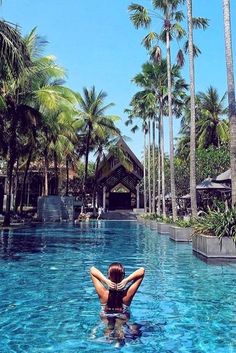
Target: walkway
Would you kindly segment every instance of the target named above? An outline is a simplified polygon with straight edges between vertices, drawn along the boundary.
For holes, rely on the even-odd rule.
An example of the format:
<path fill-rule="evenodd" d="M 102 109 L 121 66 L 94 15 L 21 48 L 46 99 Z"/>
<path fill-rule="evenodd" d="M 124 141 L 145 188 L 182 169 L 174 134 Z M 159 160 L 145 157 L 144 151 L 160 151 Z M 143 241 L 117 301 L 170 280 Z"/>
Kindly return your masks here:
<path fill-rule="evenodd" d="M 102 214 L 102 219 L 111 220 L 137 220 L 137 216 L 133 211 L 129 210 L 115 210 L 113 211 L 108 211 Z"/>

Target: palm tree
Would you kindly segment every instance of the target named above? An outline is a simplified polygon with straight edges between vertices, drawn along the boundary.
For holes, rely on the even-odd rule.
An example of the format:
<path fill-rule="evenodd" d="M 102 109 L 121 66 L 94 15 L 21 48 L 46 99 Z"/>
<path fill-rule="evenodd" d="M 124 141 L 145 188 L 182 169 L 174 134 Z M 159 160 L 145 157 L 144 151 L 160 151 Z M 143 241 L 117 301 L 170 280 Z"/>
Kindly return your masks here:
<path fill-rule="evenodd" d="M 106 115 L 106 111 L 115 104 L 111 103 L 104 105 L 104 101 L 107 96 L 106 92 L 101 90 L 98 94 L 96 91 L 94 85 L 91 89 L 83 88 L 83 97 L 81 94 L 77 94 L 79 107 L 78 113 L 80 120 L 80 129 L 82 135 L 86 136 L 85 157 L 85 169 L 83 187 L 83 200 L 84 196 L 86 187 L 88 170 L 88 162 L 89 154 L 92 143 L 94 136 L 102 137 L 109 133 L 115 133 L 118 135 L 120 134 L 119 130 L 114 124 L 120 119 L 116 116 L 112 115 Z"/>
<path fill-rule="evenodd" d="M 227 112 L 227 110 L 224 105 L 225 95 L 220 98 L 216 88 L 211 87 L 205 92 L 200 92 L 196 95 L 195 100 L 196 124 L 196 148 L 207 148 L 212 145 L 218 147 L 221 145 L 227 145 L 229 141 L 229 125 L 227 120 L 222 118 Z M 180 132 L 181 136 L 178 140 L 176 153 L 183 158 L 189 158 L 190 152 L 190 122 L 191 118 L 190 111 L 190 97 L 186 97 L 184 113 L 181 122 L 181 128 Z"/>
<path fill-rule="evenodd" d="M 22 71 L 31 66 L 30 57 L 22 36 L 17 27 L 1 19 L 0 24 L 0 38 L 1 58 L 1 62 L 0 77 L 1 81 L 5 79 L 10 76 L 16 78 L 17 78 Z M 2 84 L 0 89 L 3 89 Z"/>
<path fill-rule="evenodd" d="M 150 116 L 154 116 L 155 114 L 153 103 L 150 107 L 150 100 L 146 100 L 146 91 L 142 91 L 136 93 L 133 97 L 130 103 L 130 109 L 126 109 L 124 113 L 128 113 L 128 120 L 124 123 L 127 125 L 133 125 L 135 119 L 141 119 L 142 123 L 142 128 L 144 139 L 143 154 L 144 176 L 144 189 L 143 193 L 144 197 L 144 212 L 147 213 L 147 200 L 149 197 L 149 205 L 148 210 L 150 213 L 150 196 L 151 192 L 150 188 L 151 186 L 149 182 L 147 187 L 147 181 L 149 181 L 150 169 L 150 163 L 148 163 L 147 156 L 149 148 L 147 145 L 147 139 L 146 137 L 148 133 L 148 123 Z M 134 133 L 140 128 L 136 123 L 130 130 Z M 147 190 L 149 196 L 147 198 Z"/>
<path fill-rule="evenodd" d="M 133 82 L 144 89 L 143 94 L 149 97 L 149 101 L 155 111 L 154 115 L 156 120 L 158 116 L 158 123 L 160 131 L 159 133 L 160 137 L 159 142 L 160 163 L 159 170 L 161 166 L 161 181 L 163 211 L 163 215 L 165 218 L 165 186 L 164 157 L 164 140 L 163 121 L 163 117 L 167 115 L 167 105 L 168 99 L 167 90 L 168 92 L 167 83 L 167 65 L 166 60 L 162 60 L 158 63 L 152 62 L 145 63 L 142 67 L 142 72 L 134 77 Z M 172 108 L 176 116 L 181 113 L 181 108 L 183 105 L 183 98 L 184 92 L 187 88 L 185 81 L 181 78 L 179 65 L 173 65 L 171 72 L 173 91 L 172 104 Z M 158 194 L 158 200 L 160 200 L 160 191 Z M 159 186 L 157 190 L 160 190 Z"/>
<path fill-rule="evenodd" d="M 196 144 L 195 111 L 195 88 L 194 65 L 194 58 L 193 35 L 193 30 L 192 7 L 192 0 L 186 0 L 187 6 L 188 33 L 188 41 L 189 63 L 190 89 L 191 111 L 190 109 L 191 114 L 190 133 L 190 188 L 191 204 L 191 208 L 192 216 L 195 217 L 197 216 L 197 209 L 196 186 L 196 163 L 195 156 Z"/>
<path fill-rule="evenodd" d="M 167 64 L 168 95 L 169 134 L 170 138 L 170 164 L 172 209 L 173 219 L 175 220 L 177 216 L 175 190 L 174 152 L 173 131 L 172 103 L 171 56 L 170 43 L 173 38 L 180 40 L 184 37 L 186 33 L 180 24 L 184 17 L 183 12 L 178 9 L 181 4 L 184 3 L 184 0 L 152 0 L 154 11 L 149 11 L 144 7 L 138 4 L 132 4 L 128 7 L 131 14 L 131 20 L 136 28 L 143 27 L 149 27 L 153 18 L 162 18 L 163 22 L 163 27 L 159 36 L 156 32 L 151 32 L 144 38 L 143 43 L 146 48 L 150 49 L 153 43 L 160 40 L 164 42 L 166 46 Z M 194 20 L 196 27 L 205 27 L 208 21 L 202 18 L 198 18 Z M 161 51 L 159 45 L 152 50 L 156 59 L 160 59 Z M 179 65 L 182 65 L 184 61 L 182 50 L 180 50 L 177 56 Z M 160 10 L 163 16 L 161 16 L 154 10 Z M 200 51 L 195 47 L 195 54 Z"/>
<path fill-rule="evenodd" d="M 236 142 L 236 114 L 235 91 L 234 77 L 233 60 L 232 46 L 231 31 L 230 8 L 230 0 L 223 0 L 224 27 L 225 43 L 225 50 L 227 73 L 228 95 L 228 112 L 230 124 L 230 149 L 231 171 L 231 177 L 232 199 L 232 207 L 235 207 L 236 203 Z"/>
<path fill-rule="evenodd" d="M 25 144 L 26 137 L 33 143 L 32 137 L 35 137 L 35 130 L 45 111 L 50 111 L 57 109 L 59 105 L 63 106 L 73 95 L 75 103 L 76 100 L 71 91 L 59 85 L 51 85 L 53 79 L 64 76 L 64 70 L 55 64 L 55 59 L 51 57 L 38 58 L 34 58 L 33 43 L 35 43 L 37 38 L 34 30 L 24 39 L 29 53 L 32 64 L 29 71 L 27 66 L 24 71 L 22 70 L 17 80 L 10 76 L 6 77 L 6 80 L 1 83 L 4 88 L 1 92 L 0 100 L 2 101 L 0 114 L 4 117 L 4 124 L 2 124 L 1 141 L 2 153 L 5 157 L 7 161 L 7 200 L 4 224 L 9 226 L 10 218 L 10 210 L 12 186 L 13 169 L 15 163 L 19 157 L 20 145 L 22 139 Z M 29 155 L 32 155 L 31 145 L 29 142 Z M 28 169 L 31 156 L 26 165 Z M 32 133 L 28 132 L 32 129 Z"/>
<path fill-rule="evenodd" d="M 227 143 L 229 139 L 229 132 L 228 121 L 220 117 L 226 115 L 228 110 L 224 107 L 224 103 L 226 94 L 225 94 L 220 98 L 218 93 L 216 89 L 210 86 L 205 94 L 204 92 L 198 92 L 199 103 L 200 101 L 201 116 L 197 123 L 197 134 L 198 146 L 206 148 L 211 144 L 218 147 L 223 143 Z"/>
<path fill-rule="evenodd" d="M 183 18 L 182 12 L 178 11 L 178 7 L 182 0 L 168 1 L 170 0 L 154 0 L 153 3 L 154 10 L 159 10 L 164 14 L 163 23 L 163 31 L 159 36 L 153 32 L 149 33 L 143 40 L 144 45 L 150 50 L 151 45 L 154 40 L 161 39 L 166 43 L 167 65 L 168 96 L 168 105 L 169 125 L 170 147 L 170 160 L 171 182 L 172 210 L 173 219 L 176 220 L 177 216 L 176 201 L 174 166 L 174 153 L 173 130 L 172 103 L 171 69 L 171 61 L 170 40 L 171 40 L 174 29 L 179 39 L 181 39 L 185 33 L 179 25 L 177 26 L 176 21 L 180 22 Z M 129 6 L 129 11 L 131 11 L 131 19 L 137 29 L 139 26 L 147 27 L 151 24 L 151 17 L 148 12 L 144 7 L 137 4 L 133 4 Z"/>

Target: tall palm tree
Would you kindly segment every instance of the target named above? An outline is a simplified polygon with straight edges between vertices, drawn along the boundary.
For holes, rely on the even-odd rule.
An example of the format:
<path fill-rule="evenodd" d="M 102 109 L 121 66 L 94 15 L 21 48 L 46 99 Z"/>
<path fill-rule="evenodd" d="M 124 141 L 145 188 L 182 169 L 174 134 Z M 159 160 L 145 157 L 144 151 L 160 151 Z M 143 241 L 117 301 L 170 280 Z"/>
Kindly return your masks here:
<path fill-rule="evenodd" d="M 230 149 L 231 171 L 232 203 L 232 207 L 235 207 L 236 203 L 236 114 L 235 91 L 234 74 L 233 59 L 232 44 L 231 31 L 230 8 L 230 0 L 223 0 L 224 27 L 225 43 L 225 50 L 227 73 L 228 95 L 228 112 L 230 124 Z"/>
<path fill-rule="evenodd" d="M 170 153 L 171 194 L 172 204 L 172 213 L 174 221 L 177 218 L 175 182 L 174 159 L 173 125 L 172 108 L 171 63 L 171 54 L 170 43 L 173 38 L 180 40 L 186 35 L 186 33 L 180 24 L 184 18 L 183 12 L 179 10 L 179 6 L 185 2 L 185 0 L 153 0 L 152 2 L 154 11 L 148 11 L 145 7 L 138 4 L 132 4 L 128 7 L 131 14 L 131 20 L 136 28 L 143 27 L 147 28 L 151 23 L 153 18 L 161 18 L 163 22 L 163 27 L 159 36 L 156 32 L 151 32 L 144 38 L 143 43 L 146 48 L 150 49 L 154 42 L 164 41 L 166 47 L 167 63 L 168 96 L 169 133 Z M 205 26 L 207 20 L 200 18 L 194 20 L 197 27 Z M 182 50 L 180 50 L 177 56 L 179 64 L 182 65 L 184 60 Z M 161 51 L 158 45 L 154 51 L 154 55 L 158 60 L 160 57 Z M 156 9 L 161 12 L 162 16 L 160 16 Z M 199 49 L 195 48 L 195 52 L 197 53 Z"/>
<path fill-rule="evenodd" d="M 197 209 L 196 186 L 196 160 L 195 156 L 196 146 L 196 135 L 195 118 L 196 120 L 195 113 L 195 88 L 194 65 L 194 58 L 193 35 L 193 30 L 192 7 L 192 0 L 186 0 L 187 6 L 187 10 L 188 32 L 188 42 L 189 64 L 190 88 L 190 93 L 191 107 L 190 112 L 191 116 L 190 131 L 190 186 L 191 208 L 191 212 L 193 217 L 197 217 Z"/>
<path fill-rule="evenodd" d="M 147 199 L 149 199 L 148 212 L 150 212 L 150 206 L 151 206 L 150 202 L 151 186 L 149 181 L 150 169 L 149 170 L 150 164 L 147 158 L 149 148 L 149 144 L 147 147 L 147 136 L 149 128 L 148 127 L 149 118 L 155 116 L 155 107 L 152 103 L 150 106 L 150 99 L 146 100 L 148 92 L 144 90 L 136 93 L 132 98 L 130 105 L 130 109 L 126 109 L 124 113 L 128 113 L 128 120 L 124 123 L 128 126 L 133 124 L 135 119 L 141 119 L 142 123 L 142 128 L 144 139 L 143 154 L 144 176 L 144 212 L 147 213 Z M 139 128 L 139 127 L 136 123 L 131 130 L 134 134 Z M 149 197 L 146 197 L 148 193 Z"/>
<path fill-rule="evenodd" d="M 160 143 L 158 151 L 160 155 L 161 178 L 162 180 L 161 184 L 162 196 L 163 212 L 163 216 L 165 216 L 165 193 L 164 150 L 164 140 L 163 121 L 163 117 L 167 115 L 167 105 L 168 99 L 167 90 L 168 92 L 167 83 L 167 65 L 166 60 L 162 60 L 158 63 L 152 62 L 145 63 L 142 67 L 142 72 L 134 77 L 133 82 L 140 87 L 144 88 L 144 92 L 149 98 L 149 102 L 152 102 L 153 109 L 155 109 L 155 119 L 158 118 L 159 119 L 158 123 L 160 130 L 160 137 L 159 141 Z M 173 65 L 171 72 L 173 92 L 172 103 L 172 108 L 176 115 L 180 114 L 181 109 L 180 109 L 183 104 L 182 100 L 184 92 L 187 88 L 185 81 L 181 78 L 179 65 Z M 160 198 L 160 194 L 158 194 L 158 201 Z"/>
<path fill-rule="evenodd" d="M 219 147 L 221 143 L 227 143 L 229 138 L 229 132 L 228 121 L 221 117 L 227 114 L 227 110 L 224 106 L 224 104 L 226 93 L 220 98 L 218 93 L 216 89 L 211 86 L 207 90 L 207 92 L 199 92 L 198 95 L 199 103 L 200 101 L 201 116 L 197 123 L 197 138 L 199 147 L 206 147 L 212 144 L 217 147 Z"/>
<path fill-rule="evenodd" d="M 171 1 L 167 0 L 156 0 L 152 2 L 153 4 L 154 10 L 160 10 L 163 15 L 163 30 L 159 36 L 154 32 L 149 33 L 144 39 L 143 43 L 149 50 L 153 41 L 159 39 L 163 39 L 166 45 L 167 63 L 167 70 L 168 92 L 168 106 L 169 124 L 170 160 L 171 182 L 172 210 L 173 219 L 176 220 L 177 216 L 176 201 L 175 181 L 174 168 L 174 153 L 173 130 L 172 103 L 171 69 L 171 60 L 170 41 L 172 36 L 174 29 L 179 39 L 181 39 L 185 33 L 184 32 L 181 27 L 176 25 L 176 21 L 180 22 L 183 18 L 182 12 L 178 11 L 178 6 L 184 1 L 180 0 Z M 131 12 L 131 19 L 137 29 L 139 26 L 147 27 L 150 25 L 152 19 L 148 12 L 144 7 L 137 4 L 133 4 L 128 7 Z"/>
<path fill-rule="evenodd" d="M 84 197 L 87 180 L 88 170 L 88 159 L 92 141 L 95 136 L 102 137 L 107 134 L 107 132 L 113 133 L 120 134 L 119 130 L 114 124 L 120 119 L 114 115 L 106 115 L 106 111 L 115 105 L 111 103 L 105 105 L 105 98 L 107 97 L 107 93 L 101 90 L 98 94 L 94 86 L 90 89 L 86 88 L 83 89 L 83 95 L 78 93 L 77 95 L 79 107 L 78 109 L 78 113 L 80 120 L 80 129 L 82 134 L 86 136 L 85 157 L 85 169 L 83 187 L 83 197 Z"/>

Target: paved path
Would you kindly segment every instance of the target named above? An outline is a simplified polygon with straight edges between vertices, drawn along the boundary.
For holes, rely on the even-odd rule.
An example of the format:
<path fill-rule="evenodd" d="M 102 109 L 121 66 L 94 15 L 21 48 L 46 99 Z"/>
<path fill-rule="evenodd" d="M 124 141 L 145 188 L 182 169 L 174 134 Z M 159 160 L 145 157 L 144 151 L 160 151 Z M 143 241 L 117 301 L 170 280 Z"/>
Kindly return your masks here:
<path fill-rule="evenodd" d="M 133 211 L 129 210 L 115 210 L 113 211 L 108 211 L 102 214 L 102 219 L 111 220 L 137 220 L 137 216 Z"/>

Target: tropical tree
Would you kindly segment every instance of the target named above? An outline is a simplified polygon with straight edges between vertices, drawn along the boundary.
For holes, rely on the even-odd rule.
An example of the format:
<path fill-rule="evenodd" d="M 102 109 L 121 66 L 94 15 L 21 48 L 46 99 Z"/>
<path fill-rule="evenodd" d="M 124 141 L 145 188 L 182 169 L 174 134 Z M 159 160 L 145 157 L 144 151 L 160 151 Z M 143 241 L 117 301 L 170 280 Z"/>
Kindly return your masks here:
<path fill-rule="evenodd" d="M 2 84 L 4 88 L 1 93 L 1 109 L 0 113 L 2 118 L 1 133 L 1 151 L 7 162 L 7 197 L 6 210 L 4 224 L 8 225 L 10 221 L 10 211 L 12 188 L 12 181 L 14 164 L 19 158 L 20 147 L 22 143 L 29 147 L 29 160 L 26 164 L 26 168 L 28 168 L 32 154 L 32 147 L 34 144 L 36 127 L 43 121 L 42 117 L 46 110 L 51 111 L 57 109 L 70 99 L 76 100 L 71 91 L 60 85 L 52 84 L 55 80 L 64 76 L 64 70 L 56 64 L 54 57 L 45 57 L 41 58 L 35 55 L 34 46 L 38 39 L 35 29 L 24 40 L 28 50 L 32 64 L 29 71 L 27 66 L 20 74 L 17 80 L 9 75 Z"/>
<path fill-rule="evenodd" d="M 196 155 L 195 157 L 196 151 L 196 131 L 195 122 L 196 118 L 195 113 L 195 86 L 194 57 L 193 34 L 193 30 L 192 7 L 192 0 L 186 0 L 187 6 L 188 35 L 188 42 L 189 64 L 190 90 L 190 95 L 191 107 L 190 112 L 191 116 L 190 133 L 190 186 L 191 208 L 192 216 L 195 217 L 197 216 L 197 208 L 196 185 Z"/>
<path fill-rule="evenodd" d="M 163 26 L 159 35 L 155 32 L 151 32 L 144 38 L 143 43 L 147 49 L 150 49 L 153 43 L 157 42 L 158 45 L 152 49 L 153 54 L 156 59 L 160 58 L 161 52 L 158 42 L 160 41 L 164 42 L 166 46 L 167 64 L 168 95 L 169 134 L 170 138 L 170 159 L 171 181 L 172 208 L 173 220 L 177 217 L 175 190 L 174 159 L 173 125 L 172 108 L 172 98 L 171 75 L 171 56 L 170 43 L 173 38 L 180 40 L 187 34 L 180 24 L 184 18 L 183 12 L 179 10 L 179 6 L 183 4 L 185 0 L 153 0 L 152 2 L 154 11 L 152 10 L 148 11 L 145 7 L 138 4 L 132 4 L 128 7 L 131 14 L 131 20 L 136 28 L 143 27 L 147 28 L 152 23 L 152 19 L 159 18 L 163 19 Z M 206 20 L 202 18 L 198 18 L 194 20 L 196 27 L 206 26 Z M 177 54 L 178 63 L 182 65 L 184 61 L 184 57 L 181 49 Z M 199 52 L 198 48 L 194 47 L 195 53 Z M 157 12 L 160 11 L 162 15 Z"/>
<path fill-rule="evenodd" d="M 167 115 L 168 94 L 167 77 L 167 65 L 166 60 L 162 60 L 158 63 L 152 62 L 147 62 L 142 67 L 142 72 L 134 77 L 133 82 L 144 89 L 143 95 L 149 96 L 149 104 L 152 103 L 152 108 L 154 111 L 153 115 L 157 122 L 159 129 L 159 145 L 158 152 L 160 155 L 158 166 L 159 172 L 161 169 L 161 179 L 159 174 L 158 180 L 161 180 L 163 215 L 165 218 L 165 172 L 164 163 L 165 159 L 164 152 L 164 140 L 163 121 L 163 117 Z M 187 88 L 185 81 L 181 78 L 180 71 L 180 67 L 177 65 L 173 65 L 171 72 L 173 92 L 172 95 L 172 109 L 177 117 L 181 114 L 183 103 L 184 92 Z M 160 199 L 160 185 L 158 181 L 158 202 Z M 151 145 L 155 152 L 155 142 Z M 153 176 L 153 183 L 155 183 L 155 176 Z M 153 153 L 153 160 L 155 161 L 154 151 Z M 160 210 L 160 206 L 158 203 L 158 207 Z"/>
<path fill-rule="evenodd" d="M 216 89 L 210 86 L 206 93 L 202 92 L 199 92 L 198 96 L 200 104 L 201 113 L 201 117 L 197 123 L 197 138 L 199 147 L 206 147 L 212 144 L 213 145 L 219 147 L 221 143 L 228 143 L 229 139 L 229 132 L 228 121 L 221 118 L 227 113 L 227 109 L 224 107 L 224 103 L 226 94 L 225 94 L 220 98 L 218 93 Z"/>
<path fill-rule="evenodd" d="M 12 77 L 17 78 L 21 72 L 27 68 L 29 69 L 31 65 L 30 57 L 25 43 L 18 28 L 4 20 L 0 20 L 0 58 L 1 62 L 0 73 L 0 81 L 5 81 L 7 77 L 11 76 Z M 4 89 L 1 83 L 0 88 Z"/>
<path fill-rule="evenodd" d="M 151 207 L 151 201 L 150 194 L 151 196 L 150 172 L 150 159 L 149 162 L 146 154 L 150 153 L 146 153 L 150 148 L 149 144 L 147 147 L 148 122 L 149 118 L 155 116 L 155 104 L 150 104 L 150 99 L 147 100 L 146 92 L 141 91 L 136 93 L 132 98 L 130 104 L 130 108 L 125 110 L 126 113 L 128 113 L 128 119 L 125 124 L 128 126 L 134 124 L 134 119 L 141 119 L 142 123 L 142 128 L 144 139 L 143 154 L 144 176 L 144 181 L 143 179 L 144 185 L 144 211 L 147 212 L 147 200 L 148 198 L 148 210 L 150 213 Z M 135 124 L 131 129 L 134 134 L 139 128 L 138 124 Z M 149 196 L 147 197 L 147 190 Z"/>
<path fill-rule="evenodd" d="M 174 155 L 173 132 L 172 102 L 171 72 L 171 53 L 170 48 L 171 32 L 175 31 L 179 39 L 183 38 L 184 33 L 182 29 L 177 23 L 183 19 L 183 14 L 178 10 L 178 6 L 183 2 L 179 0 L 172 1 L 160 0 L 156 0 L 152 2 L 153 4 L 154 10 L 160 10 L 163 14 L 163 29 L 160 35 L 158 35 L 154 32 L 149 33 L 143 40 L 144 45 L 150 50 L 152 44 L 154 40 L 162 39 L 166 43 L 167 65 L 168 96 L 168 107 L 169 123 L 170 145 L 170 158 L 171 180 L 172 209 L 172 211 L 174 221 L 177 217 L 175 190 L 174 165 Z M 143 27 L 148 27 L 150 24 L 152 19 L 147 10 L 142 6 L 137 4 L 133 4 L 129 6 L 129 11 L 131 11 L 131 19 L 136 28 Z M 158 56 L 160 52 L 158 49 Z"/>
<path fill-rule="evenodd" d="M 224 104 L 225 96 L 220 97 L 216 89 L 210 86 L 206 92 L 200 92 L 196 94 L 195 105 L 195 110 L 196 114 L 195 118 L 196 122 L 196 148 L 207 148 L 212 145 L 218 147 L 222 145 L 227 145 L 229 141 L 229 127 L 228 120 L 223 118 L 227 111 Z M 180 138 L 177 139 L 177 145 L 176 154 L 180 157 L 189 159 L 190 153 L 190 127 L 191 123 L 190 106 L 190 97 L 186 97 L 184 113 L 181 120 Z"/>
<path fill-rule="evenodd" d="M 223 0 L 224 27 L 225 43 L 225 49 L 226 63 L 227 73 L 228 95 L 228 112 L 230 124 L 230 151 L 231 171 L 232 207 L 235 207 L 236 203 L 236 110 L 235 93 L 234 74 L 233 59 L 232 44 L 231 31 L 230 8 L 230 0 Z"/>
<path fill-rule="evenodd" d="M 107 96 L 106 92 L 101 91 L 97 93 L 94 85 L 91 89 L 85 88 L 83 90 L 83 95 L 77 94 L 79 108 L 78 109 L 78 113 L 80 124 L 79 128 L 82 135 L 86 139 L 85 148 L 85 168 L 83 188 L 83 199 L 84 197 L 87 180 L 89 153 L 95 136 L 102 138 L 108 133 L 113 134 L 119 135 L 120 133 L 119 129 L 115 126 L 115 122 L 119 121 L 119 117 L 112 115 L 106 115 L 106 111 L 114 105 L 113 103 L 105 104 L 105 99 Z"/>

